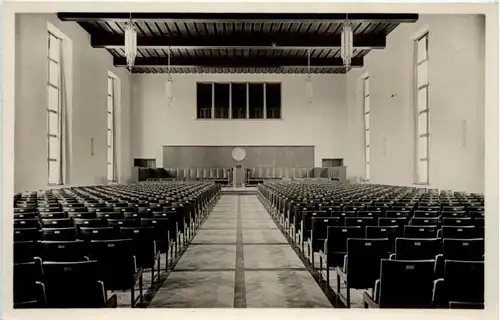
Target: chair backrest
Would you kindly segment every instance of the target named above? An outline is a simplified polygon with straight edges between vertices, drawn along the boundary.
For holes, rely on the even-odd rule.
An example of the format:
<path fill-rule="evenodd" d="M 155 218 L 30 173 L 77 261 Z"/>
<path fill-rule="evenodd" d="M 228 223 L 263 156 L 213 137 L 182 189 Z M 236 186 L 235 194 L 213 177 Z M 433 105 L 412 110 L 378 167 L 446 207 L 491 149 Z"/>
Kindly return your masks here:
<path fill-rule="evenodd" d="M 328 254 L 333 253 L 341 253 L 347 251 L 347 238 L 364 238 L 365 232 L 365 228 L 360 226 L 351 226 L 347 227 L 337 226 L 328 226 L 327 229 Z"/>
<path fill-rule="evenodd" d="M 13 269 L 13 275 L 14 303 L 21 303 L 36 300 L 41 303 L 44 298 L 42 295 L 41 288 L 37 288 L 36 281 L 42 281 L 42 272 L 41 265 L 36 262 L 26 262 L 24 263 L 15 263 Z"/>
<path fill-rule="evenodd" d="M 411 211 L 397 210 L 387 210 L 386 213 L 386 217 L 389 218 L 400 218 L 404 217 L 408 218 L 411 217 Z"/>
<path fill-rule="evenodd" d="M 389 240 L 391 244 L 391 248 L 394 252 L 395 248 L 395 240 L 396 238 L 401 236 L 402 234 L 402 228 L 396 225 L 397 226 L 367 226 L 366 229 L 366 238 L 371 239 L 381 239 L 385 238 L 389 239 Z"/>
<path fill-rule="evenodd" d="M 43 261 L 67 262 L 71 260 L 71 262 L 84 260 L 85 250 L 84 246 L 84 242 L 79 240 L 73 241 L 54 241 L 44 240 L 40 242 L 40 255 Z"/>
<path fill-rule="evenodd" d="M 443 226 L 442 229 L 442 237 L 445 238 L 455 238 L 462 239 L 473 238 L 477 236 L 477 234 L 474 226 Z"/>
<path fill-rule="evenodd" d="M 404 228 L 404 236 L 408 238 L 435 238 L 437 237 L 438 227 L 436 226 L 420 226 L 406 225 Z"/>
<path fill-rule="evenodd" d="M 442 225 L 443 226 L 472 226 L 474 225 L 474 221 L 472 218 L 466 217 L 446 217 L 448 218 L 443 218 Z"/>
<path fill-rule="evenodd" d="M 32 227 L 39 228 L 40 226 L 40 222 L 38 218 L 28 218 L 26 219 L 16 219 L 13 221 L 14 225 L 14 228 L 34 228 Z"/>
<path fill-rule="evenodd" d="M 132 239 L 116 239 L 112 240 L 92 240 L 89 245 L 90 257 L 98 261 L 103 274 L 103 281 L 109 289 L 116 290 L 120 289 L 125 290 L 131 287 L 134 283 L 133 276 L 135 272 L 136 262 L 134 258 L 134 244 Z"/>
<path fill-rule="evenodd" d="M 384 213 L 381 211 L 377 211 L 371 210 L 369 211 L 358 211 L 357 213 L 357 217 L 361 218 L 370 217 L 377 219 L 384 216 Z"/>
<path fill-rule="evenodd" d="M 66 212 L 59 211 L 57 212 L 44 212 L 39 215 L 41 219 L 58 219 L 67 218 L 68 216 Z"/>
<path fill-rule="evenodd" d="M 473 221 L 474 221 L 474 225 L 477 227 L 484 227 L 484 218 L 474 218 Z"/>
<path fill-rule="evenodd" d="M 42 231 L 42 239 L 45 240 L 66 241 L 72 241 L 76 240 L 76 229 L 73 227 L 69 227 L 65 228 L 43 228 Z"/>
<path fill-rule="evenodd" d="M 483 303 L 484 301 L 484 262 L 480 261 L 467 261 L 445 260 L 444 276 L 446 295 L 448 301 Z"/>
<path fill-rule="evenodd" d="M 440 254 L 442 252 L 440 239 L 434 238 L 396 238 L 396 260 L 420 260 L 435 259 L 436 255 Z"/>
<path fill-rule="evenodd" d="M 347 277 L 350 288 L 359 289 L 365 289 L 372 288 L 375 282 L 380 276 L 380 264 L 381 259 L 388 259 L 392 248 L 391 243 L 389 239 L 363 239 L 349 238 L 347 241 L 347 265 L 345 270 L 347 273 Z"/>
<path fill-rule="evenodd" d="M 418 209 L 414 211 L 414 217 L 419 218 L 417 217 L 426 218 L 432 218 L 439 217 L 440 213 L 439 211 L 435 210 L 418 210 Z"/>
<path fill-rule="evenodd" d="M 377 222 L 374 217 L 365 217 L 361 218 L 357 217 L 346 217 L 345 220 L 345 226 L 359 226 L 363 227 L 376 225 L 378 223 Z"/>
<path fill-rule="evenodd" d="M 391 218 L 387 218 L 381 217 L 380 219 L 379 217 L 378 224 L 380 226 L 392 226 L 396 225 L 402 228 L 408 223 L 408 218 L 406 217 Z"/>
<path fill-rule="evenodd" d="M 90 219 L 78 218 L 74 218 L 73 220 L 74 224 L 77 228 L 77 232 L 81 227 L 104 227 L 108 226 L 108 224 L 106 220 L 102 219 Z"/>
<path fill-rule="evenodd" d="M 14 260 L 15 263 L 28 262 L 32 262 L 35 257 L 39 255 L 39 246 L 37 241 L 33 241 L 15 241 L 13 250 Z"/>
<path fill-rule="evenodd" d="M 78 238 L 85 241 L 100 240 L 106 240 L 113 239 L 117 237 L 117 233 L 115 228 L 111 227 L 81 227 L 78 234 Z"/>
<path fill-rule="evenodd" d="M 38 228 L 34 227 L 32 228 L 18 228 L 14 230 L 14 241 L 34 241 L 38 240 L 40 236 L 40 232 Z"/>
<path fill-rule="evenodd" d="M 68 218 L 62 218 L 58 219 L 41 219 L 41 223 L 42 227 L 47 228 L 63 228 L 73 226 L 73 224 L 72 219 Z"/>
<path fill-rule="evenodd" d="M 105 292 L 99 282 L 101 279 L 98 263 L 95 261 L 81 261 L 77 262 L 43 262 L 44 282 L 46 286 L 47 303 L 49 308 L 99 308 L 105 306 Z"/>
<path fill-rule="evenodd" d="M 463 239 L 443 238 L 443 255 L 444 259 L 449 260 L 477 261 L 483 261 L 484 251 L 484 239 L 481 238 L 477 239 Z"/>
<path fill-rule="evenodd" d="M 327 228 L 330 226 L 341 226 L 341 219 L 338 217 L 313 217 L 312 220 L 312 238 L 315 239 L 326 239 L 327 237 Z"/>
<path fill-rule="evenodd" d="M 441 211 L 441 216 L 444 218 L 461 218 L 468 217 L 468 215 L 466 211 Z"/>
<path fill-rule="evenodd" d="M 424 217 L 426 218 L 413 218 L 410 220 L 410 224 L 416 226 L 435 226 L 439 225 L 439 218 L 430 218 Z"/>
<path fill-rule="evenodd" d="M 399 260 L 381 260 L 380 283 L 379 306 L 382 308 L 432 308 L 433 281 L 435 280 L 434 271 L 434 260 L 417 260 L 413 261 Z"/>

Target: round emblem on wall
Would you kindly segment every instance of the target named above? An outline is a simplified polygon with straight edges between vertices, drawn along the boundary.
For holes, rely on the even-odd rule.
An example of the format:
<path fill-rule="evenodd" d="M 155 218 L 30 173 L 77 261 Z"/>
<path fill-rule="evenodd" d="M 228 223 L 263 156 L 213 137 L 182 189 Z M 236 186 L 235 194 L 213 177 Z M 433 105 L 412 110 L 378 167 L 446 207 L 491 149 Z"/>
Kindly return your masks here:
<path fill-rule="evenodd" d="M 246 152 L 245 149 L 237 147 L 232 150 L 232 156 L 235 161 L 240 161 L 244 160 L 246 156 Z"/>

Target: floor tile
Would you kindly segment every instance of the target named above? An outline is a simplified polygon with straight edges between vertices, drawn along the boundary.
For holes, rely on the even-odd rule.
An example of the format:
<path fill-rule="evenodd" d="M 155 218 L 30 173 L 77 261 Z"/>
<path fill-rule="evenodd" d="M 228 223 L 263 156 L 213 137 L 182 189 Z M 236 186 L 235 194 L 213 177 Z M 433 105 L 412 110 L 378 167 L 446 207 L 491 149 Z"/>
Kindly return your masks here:
<path fill-rule="evenodd" d="M 286 244 L 288 243 L 284 236 L 278 229 L 273 229 L 251 230 L 246 230 L 246 227 L 244 227 L 242 232 L 243 236 L 243 243 L 264 243 L 275 244 L 279 243 Z"/>
<path fill-rule="evenodd" d="M 172 272 L 169 276 L 152 301 L 148 308 L 232 308 L 234 303 L 234 272 L 228 271 L 222 272 Z"/>
<path fill-rule="evenodd" d="M 235 265 L 236 251 L 236 245 L 196 245 L 192 244 L 187 249 L 173 270 L 199 270 L 222 269 L 234 269 Z"/>
<path fill-rule="evenodd" d="M 192 240 L 191 245 L 195 245 L 199 243 L 207 244 L 208 243 L 214 244 L 227 243 L 232 243 L 236 244 L 236 230 L 222 230 L 200 229 L 194 239 Z"/>
<path fill-rule="evenodd" d="M 245 268 L 258 269 L 273 269 L 296 268 L 306 268 L 291 247 L 288 245 L 249 245 L 245 244 L 243 249 L 244 251 L 244 262 Z"/>
<path fill-rule="evenodd" d="M 331 304 L 316 283 L 308 271 L 296 271 L 283 270 L 279 271 L 245 271 L 246 293 L 246 298 L 247 308 L 332 308 Z"/>

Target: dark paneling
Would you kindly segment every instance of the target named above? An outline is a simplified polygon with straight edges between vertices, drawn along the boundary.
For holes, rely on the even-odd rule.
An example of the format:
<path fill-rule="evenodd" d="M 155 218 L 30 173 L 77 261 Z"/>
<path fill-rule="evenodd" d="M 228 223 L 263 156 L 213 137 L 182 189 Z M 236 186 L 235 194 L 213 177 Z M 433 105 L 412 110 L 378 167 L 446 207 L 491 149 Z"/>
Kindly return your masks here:
<path fill-rule="evenodd" d="M 163 164 L 164 168 L 169 168 L 212 167 L 216 168 L 233 167 L 236 163 L 232 158 L 232 150 L 237 146 L 163 146 Z M 240 163 L 245 167 L 249 168 L 266 167 L 314 167 L 314 146 L 241 146 L 246 152 L 246 158 Z"/>

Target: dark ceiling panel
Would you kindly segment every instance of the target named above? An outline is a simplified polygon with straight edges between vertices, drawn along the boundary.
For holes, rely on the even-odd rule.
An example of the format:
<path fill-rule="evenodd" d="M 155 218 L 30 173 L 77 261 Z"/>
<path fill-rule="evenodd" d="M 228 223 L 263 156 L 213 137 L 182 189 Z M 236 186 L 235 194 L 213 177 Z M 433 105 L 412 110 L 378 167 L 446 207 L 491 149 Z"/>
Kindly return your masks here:
<path fill-rule="evenodd" d="M 210 67 L 214 66 L 227 67 L 235 66 L 242 67 L 260 67 L 265 68 L 287 66 L 300 66 L 307 67 L 308 63 L 307 59 L 296 57 L 289 57 L 285 58 L 281 57 L 276 58 L 272 57 L 250 57 L 210 57 L 188 58 L 180 58 L 172 57 L 170 60 L 170 66 L 199 66 Z M 343 66 L 342 58 L 334 58 L 320 59 L 316 58 L 309 61 L 312 68 L 321 67 Z M 167 66 L 169 62 L 167 58 L 136 58 L 135 66 Z M 363 58 L 352 58 L 352 67 L 363 67 Z M 115 66 L 126 66 L 126 59 L 115 57 L 114 62 Z"/>
<path fill-rule="evenodd" d="M 277 14 L 257 13 L 135 13 L 131 14 L 138 31 L 138 51 L 137 66 L 133 69 L 133 73 L 167 73 L 168 51 L 171 57 L 171 72 L 178 73 L 236 72 L 253 73 L 306 73 L 308 69 L 308 49 L 310 48 L 312 69 L 312 73 L 345 73 L 340 56 L 340 32 L 346 14 L 323 14 L 301 13 Z M 124 52 L 124 29 L 130 17 L 130 13 L 58 13 L 59 18 L 64 21 L 75 21 L 90 34 L 92 46 L 99 48 L 106 48 L 114 58 L 117 66 L 125 65 Z M 354 34 L 354 66 L 362 66 L 363 57 L 373 49 L 383 49 L 386 44 L 386 36 L 401 23 L 412 23 L 418 20 L 418 14 L 349 14 L 349 19 L 352 23 Z M 276 67 L 288 64 L 288 68 Z"/>

